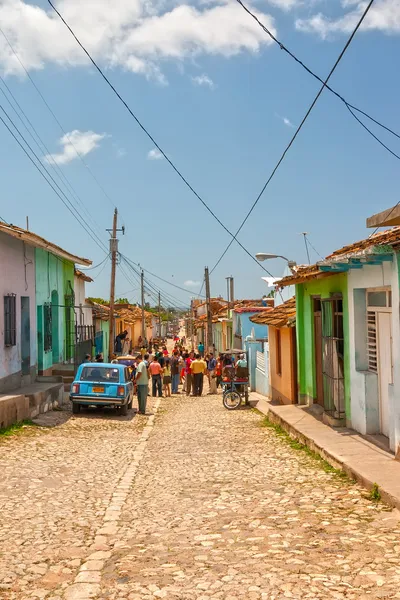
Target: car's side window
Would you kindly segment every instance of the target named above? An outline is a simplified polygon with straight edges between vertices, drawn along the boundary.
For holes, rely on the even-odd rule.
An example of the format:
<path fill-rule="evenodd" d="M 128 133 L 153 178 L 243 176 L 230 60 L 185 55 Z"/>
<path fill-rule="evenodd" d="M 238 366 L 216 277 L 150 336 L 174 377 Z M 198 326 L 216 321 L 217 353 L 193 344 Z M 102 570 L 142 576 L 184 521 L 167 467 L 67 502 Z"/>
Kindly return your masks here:
<path fill-rule="evenodd" d="M 125 381 L 128 382 L 129 380 L 129 372 L 128 368 L 125 368 Z"/>

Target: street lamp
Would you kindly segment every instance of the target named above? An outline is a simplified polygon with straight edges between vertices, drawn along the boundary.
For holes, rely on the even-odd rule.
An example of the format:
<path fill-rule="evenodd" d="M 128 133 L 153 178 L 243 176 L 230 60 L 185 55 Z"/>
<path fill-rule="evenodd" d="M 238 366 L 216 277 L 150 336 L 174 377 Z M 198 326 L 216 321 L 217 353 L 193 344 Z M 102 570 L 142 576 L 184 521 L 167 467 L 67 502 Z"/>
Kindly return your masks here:
<path fill-rule="evenodd" d="M 281 258 L 287 262 L 288 266 L 292 271 L 294 268 L 297 264 L 295 261 L 292 261 L 281 255 L 279 255 L 268 253 L 257 253 L 255 256 L 258 261 L 263 262 L 263 261 L 277 258 Z"/>

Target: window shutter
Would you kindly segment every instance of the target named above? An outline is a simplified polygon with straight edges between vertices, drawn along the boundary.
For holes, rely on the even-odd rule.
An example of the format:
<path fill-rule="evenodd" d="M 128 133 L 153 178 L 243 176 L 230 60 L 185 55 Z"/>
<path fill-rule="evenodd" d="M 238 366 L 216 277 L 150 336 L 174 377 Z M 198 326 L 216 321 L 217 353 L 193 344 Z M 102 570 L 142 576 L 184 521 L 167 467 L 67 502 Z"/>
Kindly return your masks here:
<path fill-rule="evenodd" d="M 368 369 L 369 371 L 377 373 L 377 340 L 376 317 L 376 313 L 373 311 L 367 311 L 367 341 L 368 363 Z"/>

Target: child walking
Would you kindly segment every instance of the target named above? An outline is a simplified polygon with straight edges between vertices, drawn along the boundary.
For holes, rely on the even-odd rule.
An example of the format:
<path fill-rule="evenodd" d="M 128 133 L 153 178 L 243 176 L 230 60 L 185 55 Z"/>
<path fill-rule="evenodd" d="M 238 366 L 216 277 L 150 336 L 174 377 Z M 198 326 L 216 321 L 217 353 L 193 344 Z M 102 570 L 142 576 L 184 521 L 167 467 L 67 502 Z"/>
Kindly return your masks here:
<path fill-rule="evenodd" d="M 164 396 L 167 397 L 171 397 L 171 382 L 172 380 L 171 375 L 171 371 L 170 360 L 167 358 L 165 362 L 163 373 L 163 382 Z"/>

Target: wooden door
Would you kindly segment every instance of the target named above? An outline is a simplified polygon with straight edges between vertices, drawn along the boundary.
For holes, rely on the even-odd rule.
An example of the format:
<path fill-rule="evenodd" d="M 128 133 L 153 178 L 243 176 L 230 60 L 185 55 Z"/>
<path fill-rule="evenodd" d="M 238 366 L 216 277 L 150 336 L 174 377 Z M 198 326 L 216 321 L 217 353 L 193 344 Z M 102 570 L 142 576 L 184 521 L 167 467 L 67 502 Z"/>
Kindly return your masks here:
<path fill-rule="evenodd" d="M 322 322 L 321 305 L 320 300 L 314 299 L 314 350 L 315 368 L 316 390 L 317 395 L 316 400 L 319 405 L 324 406 L 323 379 L 322 350 Z"/>
<path fill-rule="evenodd" d="M 387 312 L 377 312 L 378 354 L 378 374 L 380 422 L 381 433 L 389 438 L 390 429 L 389 406 L 389 390 L 388 386 L 392 383 L 392 352 L 391 329 L 391 313 Z"/>

